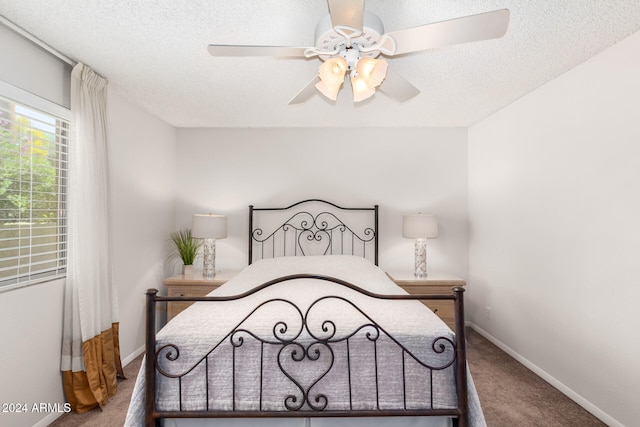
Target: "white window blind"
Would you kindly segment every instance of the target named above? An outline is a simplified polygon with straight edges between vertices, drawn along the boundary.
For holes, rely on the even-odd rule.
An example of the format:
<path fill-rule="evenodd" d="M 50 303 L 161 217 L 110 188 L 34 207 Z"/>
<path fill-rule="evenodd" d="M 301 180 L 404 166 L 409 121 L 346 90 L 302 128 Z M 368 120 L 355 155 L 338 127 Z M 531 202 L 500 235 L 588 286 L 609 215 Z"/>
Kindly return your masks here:
<path fill-rule="evenodd" d="M 66 218 L 68 145 L 69 123 L 66 119 L 34 107 L 22 104 L 10 98 L 0 96 L 0 290 L 23 285 L 63 275 L 66 268 Z"/>

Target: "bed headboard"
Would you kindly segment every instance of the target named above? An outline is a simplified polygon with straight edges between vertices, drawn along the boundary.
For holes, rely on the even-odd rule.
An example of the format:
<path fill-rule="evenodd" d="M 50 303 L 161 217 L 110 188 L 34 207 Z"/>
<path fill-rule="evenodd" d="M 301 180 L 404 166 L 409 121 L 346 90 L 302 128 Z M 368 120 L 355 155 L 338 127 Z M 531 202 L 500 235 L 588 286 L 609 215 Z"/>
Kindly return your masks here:
<path fill-rule="evenodd" d="M 259 259 L 283 256 L 325 255 L 337 254 L 363 256 L 378 265 L 378 205 L 371 207 L 343 207 L 327 201 L 318 199 L 309 199 L 298 202 L 286 207 L 260 208 L 249 205 L 249 240 L 248 244 L 249 264 Z"/>

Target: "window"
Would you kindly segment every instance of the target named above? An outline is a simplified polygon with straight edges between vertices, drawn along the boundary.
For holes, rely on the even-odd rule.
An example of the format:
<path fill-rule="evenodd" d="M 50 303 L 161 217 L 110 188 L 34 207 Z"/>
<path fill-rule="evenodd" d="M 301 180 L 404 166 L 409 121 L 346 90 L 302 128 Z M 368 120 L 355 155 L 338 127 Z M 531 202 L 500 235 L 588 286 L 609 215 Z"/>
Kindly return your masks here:
<path fill-rule="evenodd" d="M 66 110 L 59 108 L 43 109 L 49 102 L 38 98 L 34 104 L 26 105 L 8 97 L 0 96 L 0 291 L 61 276 L 66 272 L 66 241 L 67 229 L 66 222 L 67 176 L 69 121 L 51 110 Z"/>

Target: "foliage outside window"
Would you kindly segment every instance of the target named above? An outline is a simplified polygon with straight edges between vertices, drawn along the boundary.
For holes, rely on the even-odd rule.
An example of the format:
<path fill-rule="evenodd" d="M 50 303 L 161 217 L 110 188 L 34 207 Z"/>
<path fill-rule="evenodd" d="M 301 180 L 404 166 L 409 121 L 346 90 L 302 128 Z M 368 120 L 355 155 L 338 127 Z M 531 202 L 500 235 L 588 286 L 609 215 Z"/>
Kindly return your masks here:
<path fill-rule="evenodd" d="M 66 266 L 66 198 L 69 122 L 61 118 L 18 103 L 0 96 L 0 289 L 62 274 Z"/>

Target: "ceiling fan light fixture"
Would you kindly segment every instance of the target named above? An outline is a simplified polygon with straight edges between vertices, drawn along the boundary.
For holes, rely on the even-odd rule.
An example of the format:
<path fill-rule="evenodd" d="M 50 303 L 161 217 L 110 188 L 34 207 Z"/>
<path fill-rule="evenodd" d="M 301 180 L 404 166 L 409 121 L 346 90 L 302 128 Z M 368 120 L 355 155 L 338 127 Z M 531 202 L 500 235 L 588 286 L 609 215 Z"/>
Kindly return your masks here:
<path fill-rule="evenodd" d="M 338 93 L 344 81 L 348 66 L 346 60 L 342 57 L 332 57 L 322 63 L 319 68 L 319 77 L 320 81 L 315 86 L 323 95 L 330 99 L 335 101 Z"/>
<path fill-rule="evenodd" d="M 356 67 L 358 75 L 363 79 L 369 88 L 376 88 L 383 82 L 386 76 L 388 67 L 387 62 L 381 59 L 376 59 L 369 57 L 363 57 L 358 62 Z"/>
<path fill-rule="evenodd" d="M 373 95 L 378 87 L 385 94 L 403 103 L 421 93 L 418 89 L 387 66 L 386 60 L 376 59 L 380 55 L 391 57 L 483 40 L 497 39 L 504 36 L 509 26 L 510 13 L 507 8 L 435 22 L 385 33 L 381 18 L 363 9 L 365 0 L 327 0 L 329 13 L 317 23 L 315 34 L 315 46 L 308 47 L 210 44 L 208 49 L 212 56 L 267 56 L 309 58 L 316 57 L 324 61 L 315 77 L 288 104 L 298 104 L 310 98 L 316 89 L 329 99 L 335 100 L 349 71 L 355 102 L 366 99 Z"/>

